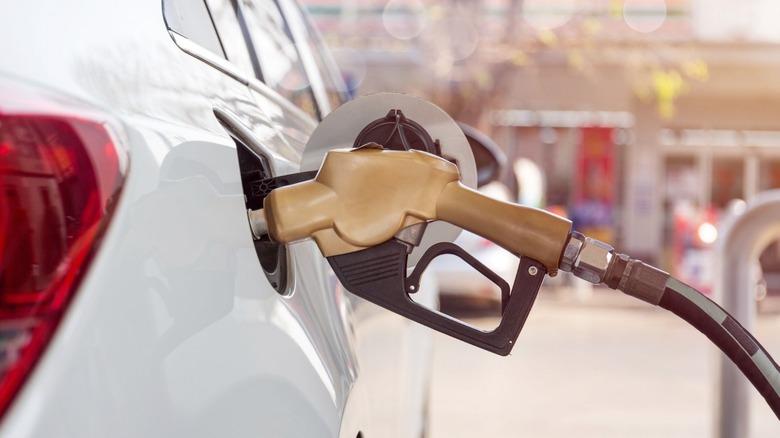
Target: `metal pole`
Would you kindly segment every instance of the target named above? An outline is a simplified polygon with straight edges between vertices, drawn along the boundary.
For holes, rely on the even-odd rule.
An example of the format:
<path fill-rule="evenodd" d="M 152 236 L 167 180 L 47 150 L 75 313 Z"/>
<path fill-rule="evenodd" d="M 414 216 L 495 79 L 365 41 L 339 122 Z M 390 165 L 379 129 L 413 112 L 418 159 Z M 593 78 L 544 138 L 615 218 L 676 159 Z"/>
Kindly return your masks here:
<path fill-rule="evenodd" d="M 761 252 L 774 240 L 780 238 L 780 190 L 773 190 L 757 194 L 745 204 L 735 204 L 731 209 L 730 214 L 723 222 L 722 233 L 716 248 L 716 274 L 714 292 L 716 300 L 749 331 L 753 331 L 756 312 L 755 294 L 756 272 L 755 265 Z M 749 382 L 726 356 L 721 354 L 718 370 L 716 433 L 719 438 L 743 438 L 749 436 Z"/>

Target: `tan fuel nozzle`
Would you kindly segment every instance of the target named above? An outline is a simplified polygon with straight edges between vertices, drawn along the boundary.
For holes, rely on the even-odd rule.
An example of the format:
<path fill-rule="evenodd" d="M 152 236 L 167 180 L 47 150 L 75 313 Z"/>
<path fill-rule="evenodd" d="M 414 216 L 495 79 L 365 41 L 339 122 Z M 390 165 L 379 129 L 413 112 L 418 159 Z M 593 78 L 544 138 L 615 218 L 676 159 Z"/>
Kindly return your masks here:
<path fill-rule="evenodd" d="M 281 243 L 289 243 L 312 237 L 324 255 L 328 257 L 369 248 L 389 240 L 404 228 L 423 222 L 442 220 L 475 233 L 517 254 L 529 257 L 542 263 L 551 275 L 556 274 L 571 228 L 571 221 L 542 210 L 494 200 L 462 185 L 455 165 L 437 156 L 418 151 L 393 151 L 371 144 L 358 149 L 330 151 L 327 155 L 315 179 L 273 190 L 263 202 L 267 230 L 272 239 Z"/>

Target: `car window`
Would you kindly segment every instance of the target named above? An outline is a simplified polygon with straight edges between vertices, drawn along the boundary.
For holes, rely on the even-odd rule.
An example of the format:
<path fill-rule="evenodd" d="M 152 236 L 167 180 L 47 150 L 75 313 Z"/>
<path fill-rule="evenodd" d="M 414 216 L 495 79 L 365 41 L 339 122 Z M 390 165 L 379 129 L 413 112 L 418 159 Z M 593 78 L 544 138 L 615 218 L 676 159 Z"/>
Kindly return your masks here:
<path fill-rule="evenodd" d="M 307 75 L 292 37 L 276 2 L 272 0 L 240 0 L 250 37 L 259 62 L 261 73 L 261 80 L 270 87 L 312 116 L 317 118 L 317 108 Z"/>
<path fill-rule="evenodd" d="M 250 53 L 247 47 L 243 32 L 237 16 L 233 1 L 229 0 L 206 0 L 207 5 L 225 52 L 227 59 L 243 71 L 252 76 L 255 76 L 253 64 Z"/>
<path fill-rule="evenodd" d="M 313 25 L 307 14 L 296 4 L 289 17 L 290 20 L 300 21 L 304 29 L 308 45 L 311 50 L 311 53 L 324 85 L 330 107 L 331 110 L 337 108 L 347 100 L 346 95 L 346 87 L 339 73 L 335 63 L 330 56 L 323 44 L 321 36 L 317 30 Z"/>
<path fill-rule="evenodd" d="M 220 57 L 225 58 L 225 54 L 220 41 L 213 24 L 208 10 L 203 0 L 166 0 L 163 5 L 164 15 L 168 28 L 194 42 Z"/>

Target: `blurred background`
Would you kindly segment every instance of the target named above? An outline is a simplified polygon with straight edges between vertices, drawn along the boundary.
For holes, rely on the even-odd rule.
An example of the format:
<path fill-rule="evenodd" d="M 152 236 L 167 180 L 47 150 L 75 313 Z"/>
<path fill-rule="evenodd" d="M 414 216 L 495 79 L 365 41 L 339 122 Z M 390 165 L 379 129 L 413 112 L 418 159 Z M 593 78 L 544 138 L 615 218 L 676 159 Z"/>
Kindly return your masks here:
<path fill-rule="evenodd" d="M 780 187 L 780 16 L 780 3 L 769 0 L 307 0 L 303 1 L 332 50 L 353 96 L 379 91 L 400 91 L 428 98 L 453 116 L 490 136 L 507 157 L 507 164 L 497 177 L 499 197 L 550 210 L 569 217 L 580 231 L 665 270 L 706 293 L 712 292 L 714 247 L 723 218 L 759 192 Z M 704 337 L 662 312 L 562 277 L 548 282 L 511 358 L 501 359 L 439 337 L 431 407 L 431 436 L 712 436 L 716 355 Z M 780 323 L 777 312 L 780 293 L 780 245 L 774 242 L 760 253 L 755 293 L 759 312 L 755 334 L 775 356 L 780 355 Z M 753 436 L 780 436 L 775 417 L 756 400 L 751 421 Z"/>

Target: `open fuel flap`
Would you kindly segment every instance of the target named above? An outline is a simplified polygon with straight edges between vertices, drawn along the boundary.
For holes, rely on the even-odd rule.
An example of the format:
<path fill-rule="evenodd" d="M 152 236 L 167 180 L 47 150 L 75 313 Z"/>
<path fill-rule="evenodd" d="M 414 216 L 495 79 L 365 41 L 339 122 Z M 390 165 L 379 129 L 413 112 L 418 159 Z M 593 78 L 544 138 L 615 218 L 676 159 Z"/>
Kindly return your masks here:
<path fill-rule="evenodd" d="M 301 164 L 301 171 L 318 171 L 327 153 L 335 149 L 352 149 L 373 141 L 390 150 L 405 150 L 404 146 L 438 155 L 457 165 L 460 175 L 460 180 L 466 187 L 477 188 L 477 170 L 469 142 L 457 123 L 439 107 L 418 97 L 400 93 L 375 93 L 358 98 L 343 105 L 332 112 L 318 125 L 306 145 Z M 453 242 L 460 232 L 460 228 L 444 222 L 435 222 L 427 226 L 420 243 L 407 260 L 412 267 L 422 256 L 426 249 L 439 242 Z"/>

